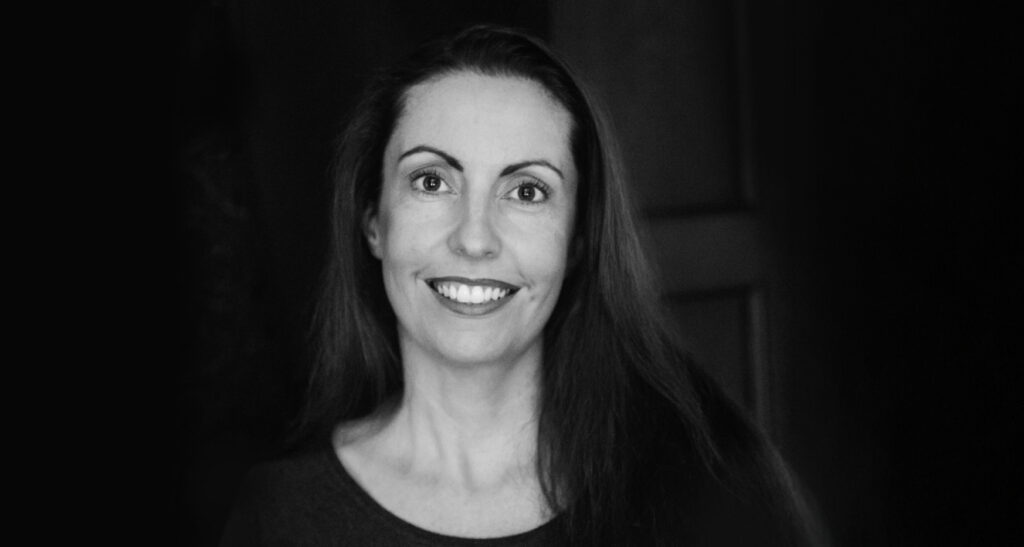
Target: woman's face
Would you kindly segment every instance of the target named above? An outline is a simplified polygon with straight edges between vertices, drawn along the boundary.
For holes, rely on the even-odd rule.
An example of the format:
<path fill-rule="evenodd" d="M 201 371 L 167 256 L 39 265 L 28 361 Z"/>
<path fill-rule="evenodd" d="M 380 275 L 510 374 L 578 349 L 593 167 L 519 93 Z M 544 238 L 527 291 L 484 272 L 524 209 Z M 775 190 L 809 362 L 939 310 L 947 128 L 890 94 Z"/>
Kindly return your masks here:
<path fill-rule="evenodd" d="M 366 221 L 366 234 L 374 255 L 382 261 L 385 290 L 396 314 L 403 351 L 460 364 L 513 362 L 530 352 L 540 352 L 542 331 L 556 303 L 565 273 L 574 214 L 577 177 L 569 145 L 571 115 L 536 83 L 523 79 L 460 72 L 412 87 L 407 95 L 404 110 L 385 149 L 380 200 L 377 212 Z"/>

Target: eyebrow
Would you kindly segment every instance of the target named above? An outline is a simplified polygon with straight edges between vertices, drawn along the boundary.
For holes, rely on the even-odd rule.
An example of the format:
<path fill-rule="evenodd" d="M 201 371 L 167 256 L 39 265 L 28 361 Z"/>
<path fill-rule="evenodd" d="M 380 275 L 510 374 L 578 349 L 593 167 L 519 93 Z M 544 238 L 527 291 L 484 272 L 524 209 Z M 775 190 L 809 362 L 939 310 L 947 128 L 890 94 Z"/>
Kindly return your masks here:
<path fill-rule="evenodd" d="M 399 161 L 410 155 L 423 152 L 428 152 L 436 155 L 440 157 L 453 168 L 461 172 L 463 171 L 463 167 L 459 161 L 452 156 L 442 151 L 432 147 L 424 145 L 418 145 L 401 154 L 398 159 Z"/>
<path fill-rule="evenodd" d="M 425 145 L 418 145 L 406 151 L 399 156 L 399 161 L 406 157 L 417 153 L 428 152 L 438 156 L 455 169 L 461 172 L 464 170 L 462 164 L 453 156 L 433 147 Z M 501 171 L 500 176 L 506 176 L 526 167 L 536 165 L 546 167 L 558 174 L 564 181 L 565 177 L 563 172 L 548 161 L 542 159 L 540 160 L 529 160 L 513 164 L 506 167 Z"/>
<path fill-rule="evenodd" d="M 515 172 L 523 168 L 530 166 L 537 165 L 546 167 L 552 170 L 558 174 L 560 178 L 565 179 L 564 175 L 561 170 L 560 170 L 549 162 L 545 160 L 530 160 L 510 165 L 503 169 L 500 176 L 504 176 Z"/>

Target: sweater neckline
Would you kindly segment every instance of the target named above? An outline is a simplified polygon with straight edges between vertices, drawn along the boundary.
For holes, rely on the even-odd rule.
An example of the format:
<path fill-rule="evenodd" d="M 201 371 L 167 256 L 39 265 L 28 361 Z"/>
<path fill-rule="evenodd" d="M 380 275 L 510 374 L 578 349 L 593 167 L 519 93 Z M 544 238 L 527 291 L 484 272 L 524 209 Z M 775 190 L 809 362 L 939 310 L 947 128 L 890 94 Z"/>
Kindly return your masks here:
<path fill-rule="evenodd" d="M 375 518 L 379 519 L 394 529 L 423 540 L 459 546 L 492 546 L 496 547 L 517 545 L 528 539 L 545 533 L 561 519 L 560 513 L 534 529 L 510 535 L 482 538 L 477 538 L 447 535 L 425 529 L 409 522 L 396 515 L 383 506 L 366 491 L 352 476 L 338 457 L 332 444 L 328 441 L 323 453 L 332 472 L 339 481 L 341 487 L 350 492 L 358 502 L 362 509 Z"/>

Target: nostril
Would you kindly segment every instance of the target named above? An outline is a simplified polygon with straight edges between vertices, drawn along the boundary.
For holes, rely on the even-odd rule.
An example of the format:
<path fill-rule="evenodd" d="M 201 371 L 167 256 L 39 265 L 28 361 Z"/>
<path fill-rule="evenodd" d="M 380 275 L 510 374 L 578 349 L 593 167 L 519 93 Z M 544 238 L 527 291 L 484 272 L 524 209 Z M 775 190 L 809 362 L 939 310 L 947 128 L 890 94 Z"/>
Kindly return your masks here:
<path fill-rule="evenodd" d="M 490 236 L 482 238 L 453 237 L 449 246 L 453 253 L 471 258 L 494 258 L 500 252 L 500 244 L 496 237 Z"/>
<path fill-rule="evenodd" d="M 454 254 L 476 259 L 485 258 L 493 258 L 500 254 L 501 242 L 493 224 L 492 211 L 489 210 L 490 205 L 485 203 L 471 203 L 467 200 L 461 217 L 457 226 L 449 236 L 449 246 Z"/>

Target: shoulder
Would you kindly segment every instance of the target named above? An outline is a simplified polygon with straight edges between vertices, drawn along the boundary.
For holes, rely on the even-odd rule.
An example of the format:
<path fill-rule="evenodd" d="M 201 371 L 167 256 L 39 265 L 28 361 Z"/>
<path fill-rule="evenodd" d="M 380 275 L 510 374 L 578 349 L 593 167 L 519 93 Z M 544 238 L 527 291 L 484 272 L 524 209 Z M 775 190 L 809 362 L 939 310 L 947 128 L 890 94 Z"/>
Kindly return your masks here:
<path fill-rule="evenodd" d="M 323 489 L 333 484 L 336 480 L 330 458 L 332 454 L 328 447 L 322 447 L 314 451 L 305 452 L 288 457 L 263 463 L 253 467 L 248 475 L 247 482 L 252 488 L 265 492 L 272 493 L 280 500 L 315 489 Z"/>
<path fill-rule="evenodd" d="M 787 467 L 768 437 L 739 406 L 732 402 L 705 372 L 694 366 L 689 372 L 706 432 L 703 439 L 682 428 L 660 435 L 661 456 L 649 480 L 656 495 L 654 517 L 658 523 L 656 537 L 685 537 L 688 543 L 703 545 L 739 546 L 744 545 L 818 545 L 808 534 L 811 517 Z"/>
<path fill-rule="evenodd" d="M 335 529 L 344 524 L 344 517 L 352 509 L 344 490 L 344 483 L 329 458 L 335 457 L 327 445 L 320 448 L 254 466 L 247 475 L 237 496 L 233 510 L 222 539 L 222 545 L 251 545 L 270 544 L 280 539 L 316 545 L 340 531 Z"/>

